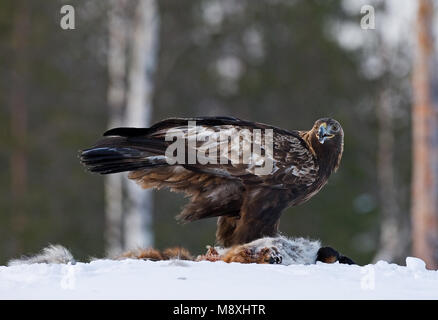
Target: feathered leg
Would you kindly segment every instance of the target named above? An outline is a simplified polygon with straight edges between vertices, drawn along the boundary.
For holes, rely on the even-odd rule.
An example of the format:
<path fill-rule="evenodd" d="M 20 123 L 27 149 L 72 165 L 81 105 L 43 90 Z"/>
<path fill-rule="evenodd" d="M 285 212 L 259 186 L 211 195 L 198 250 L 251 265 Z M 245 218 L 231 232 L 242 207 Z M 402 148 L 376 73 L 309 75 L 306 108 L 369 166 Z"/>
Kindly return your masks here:
<path fill-rule="evenodd" d="M 218 244 L 227 247 L 244 244 L 265 237 L 275 237 L 278 233 L 279 220 L 282 210 L 287 207 L 287 193 L 282 191 L 277 192 L 275 196 L 263 188 L 250 188 L 245 191 L 244 200 L 240 210 L 240 216 L 236 217 L 221 217 L 218 221 L 218 227 L 216 235 L 216 240 Z"/>

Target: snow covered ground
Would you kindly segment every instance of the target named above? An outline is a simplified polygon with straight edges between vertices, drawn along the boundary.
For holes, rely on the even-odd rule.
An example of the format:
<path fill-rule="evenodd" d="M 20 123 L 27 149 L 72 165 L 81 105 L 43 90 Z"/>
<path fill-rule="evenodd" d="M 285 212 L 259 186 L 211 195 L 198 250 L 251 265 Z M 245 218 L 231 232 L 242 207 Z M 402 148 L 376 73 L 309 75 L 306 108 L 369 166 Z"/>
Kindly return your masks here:
<path fill-rule="evenodd" d="M 74 265 L 44 264 L 20 265 L 0 268 L 0 299 L 438 299 L 438 271 L 428 271 L 421 260 L 414 258 L 407 258 L 407 266 L 401 266 L 380 261 L 376 264 L 361 267 L 340 264 L 292 265 L 264 265 L 211 262 L 162 261 L 158 262 L 135 260 L 114 261 L 108 260 L 99 260 L 88 263 L 78 263 Z"/>

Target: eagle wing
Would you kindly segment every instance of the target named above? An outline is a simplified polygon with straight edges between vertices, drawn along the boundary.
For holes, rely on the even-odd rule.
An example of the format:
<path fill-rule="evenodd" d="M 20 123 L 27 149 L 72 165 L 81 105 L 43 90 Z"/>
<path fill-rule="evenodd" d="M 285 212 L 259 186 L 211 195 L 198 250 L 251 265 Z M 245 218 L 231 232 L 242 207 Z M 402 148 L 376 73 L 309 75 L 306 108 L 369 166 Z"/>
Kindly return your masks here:
<path fill-rule="evenodd" d="M 316 179 L 318 174 L 318 164 L 314 155 L 299 133 L 295 131 L 288 131 L 260 123 L 244 121 L 238 118 L 214 118 L 169 119 L 155 125 L 148 131 L 146 136 L 150 139 L 165 141 L 167 137 L 177 137 L 187 142 L 185 151 L 193 155 L 191 163 L 187 155 L 184 159 L 184 168 L 193 171 L 233 180 L 239 180 L 245 184 L 256 184 L 267 187 L 276 188 L 288 188 L 292 185 L 310 186 Z M 269 143 L 272 147 L 268 148 Z"/>
<path fill-rule="evenodd" d="M 234 118 L 223 117 L 205 118 L 169 119 L 157 123 L 149 128 L 118 128 L 107 131 L 104 139 L 93 148 L 82 152 L 82 161 L 93 171 L 103 173 L 130 171 L 129 177 L 145 188 L 160 188 L 167 187 L 174 191 L 184 192 L 192 198 L 179 217 L 182 221 L 187 221 L 216 216 L 238 216 L 242 204 L 246 186 L 276 189 L 301 189 L 312 184 L 316 180 L 318 172 L 318 164 L 311 150 L 297 131 L 289 131 L 260 123 L 246 121 Z M 184 163 L 169 164 L 169 156 L 165 151 L 179 138 L 186 142 Z M 197 157 L 194 161 L 188 161 L 189 152 Z M 266 147 L 271 140 L 272 148 Z M 254 153 L 254 148 L 261 151 Z"/>

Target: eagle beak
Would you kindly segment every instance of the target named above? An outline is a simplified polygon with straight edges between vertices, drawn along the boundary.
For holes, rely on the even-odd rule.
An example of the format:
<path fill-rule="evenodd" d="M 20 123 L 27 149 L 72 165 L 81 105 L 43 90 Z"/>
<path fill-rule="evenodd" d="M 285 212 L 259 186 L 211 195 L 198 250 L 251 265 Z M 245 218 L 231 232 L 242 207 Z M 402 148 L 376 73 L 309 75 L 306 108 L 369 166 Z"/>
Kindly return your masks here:
<path fill-rule="evenodd" d="M 321 144 L 323 144 L 325 140 L 325 136 L 327 133 L 327 125 L 328 124 L 324 123 L 320 125 L 318 132 L 318 139 Z"/>
<path fill-rule="evenodd" d="M 327 124 L 326 123 L 322 123 L 324 124 L 321 124 L 318 130 L 318 134 L 317 134 L 319 142 L 322 144 L 324 143 L 327 138 L 331 138 L 335 136 L 330 132 L 330 128 L 327 128 Z"/>

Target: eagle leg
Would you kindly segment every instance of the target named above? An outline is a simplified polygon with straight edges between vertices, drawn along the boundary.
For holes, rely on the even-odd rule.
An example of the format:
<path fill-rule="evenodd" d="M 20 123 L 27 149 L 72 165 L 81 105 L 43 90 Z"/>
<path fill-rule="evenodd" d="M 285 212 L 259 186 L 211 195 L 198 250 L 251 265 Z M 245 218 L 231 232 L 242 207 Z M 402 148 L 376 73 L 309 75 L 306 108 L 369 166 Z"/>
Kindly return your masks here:
<path fill-rule="evenodd" d="M 273 190 L 266 188 L 255 188 L 246 190 L 243 203 L 241 207 L 239 217 L 221 217 L 218 221 L 218 227 L 216 235 L 216 241 L 225 247 L 230 247 L 234 245 L 245 244 L 257 239 L 265 237 L 274 237 L 278 234 L 279 220 L 283 209 L 287 207 L 288 201 L 288 193 L 278 190 Z"/>

